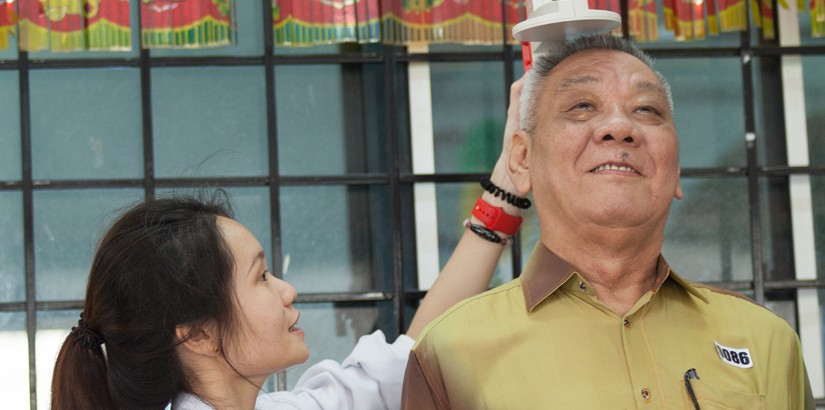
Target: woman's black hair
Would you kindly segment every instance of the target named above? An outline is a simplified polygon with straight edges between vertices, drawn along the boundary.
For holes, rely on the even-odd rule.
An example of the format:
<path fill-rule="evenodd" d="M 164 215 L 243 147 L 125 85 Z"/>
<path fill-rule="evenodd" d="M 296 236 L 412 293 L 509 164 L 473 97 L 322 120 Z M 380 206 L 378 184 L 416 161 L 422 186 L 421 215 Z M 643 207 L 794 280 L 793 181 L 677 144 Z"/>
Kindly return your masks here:
<path fill-rule="evenodd" d="M 222 341 L 237 330 L 239 321 L 235 314 L 232 282 L 234 259 L 217 223 L 217 217 L 233 217 L 226 195 L 220 192 L 207 200 L 182 195 L 148 200 L 129 209 L 111 227 L 104 236 L 94 257 L 88 281 L 84 309 L 80 323 L 67 337 L 60 350 L 54 372 L 51 405 L 53 409 L 162 409 L 180 392 L 191 392 L 176 352 L 176 346 L 181 342 L 175 333 L 178 325 L 187 325 L 194 330 L 209 323 L 217 327 L 219 348 L 223 349 Z"/>

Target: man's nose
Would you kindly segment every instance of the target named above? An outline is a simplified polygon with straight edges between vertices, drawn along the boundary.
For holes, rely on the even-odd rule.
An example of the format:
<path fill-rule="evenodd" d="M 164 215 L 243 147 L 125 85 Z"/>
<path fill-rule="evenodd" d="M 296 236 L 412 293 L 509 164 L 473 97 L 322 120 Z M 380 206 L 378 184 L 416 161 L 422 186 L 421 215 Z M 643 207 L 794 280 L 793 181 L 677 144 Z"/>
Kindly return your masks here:
<path fill-rule="evenodd" d="M 594 136 L 599 143 L 610 143 L 617 142 L 623 145 L 628 144 L 634 146 L 638 145 L 641 141 L 641 137 L 636 128 L 632 116 L 619 109 L 615 109 L 608 112 L 603 116 Z"/>
<path fill-rule="evenodd" d="M 604 141 L 611 141 L 620 140 L 611 135 L 612 134 L 607 134 L 602 137 L 603 142 Z M 634 138 L 631 136 L 627 136 L 623 138 L 621 138 L 621 141 L 625 142 L 633 144 L 632 143 L 634 142 Z"/>

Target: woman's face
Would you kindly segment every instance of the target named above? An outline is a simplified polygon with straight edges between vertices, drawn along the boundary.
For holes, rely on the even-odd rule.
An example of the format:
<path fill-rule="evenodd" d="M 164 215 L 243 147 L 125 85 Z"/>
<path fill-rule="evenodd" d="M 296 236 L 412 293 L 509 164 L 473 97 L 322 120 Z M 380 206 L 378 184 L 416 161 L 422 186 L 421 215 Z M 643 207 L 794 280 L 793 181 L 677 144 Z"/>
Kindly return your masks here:
<path fill-rule="evenodd" d="M 291 366 L 302 363 L 307 360 L 309 352 L 304 340 L 304 332 L 296 326 L 301 313 L 291 305 L 296 297 L 296 291 L 290 284 L 271 275 L 268 270 L 265 256 L 261 245 L 251 232 L 238 222 L 227 218 L 218 217 L 218 225 L 233 255 L 235 263 L 234 274 L 234 292 L 237 299 L 237 306 L 242 332 L 224 343 L 224 350 L 229 362 L 240 374 L 254 382 L 261 384 L 273 373 Z"/>

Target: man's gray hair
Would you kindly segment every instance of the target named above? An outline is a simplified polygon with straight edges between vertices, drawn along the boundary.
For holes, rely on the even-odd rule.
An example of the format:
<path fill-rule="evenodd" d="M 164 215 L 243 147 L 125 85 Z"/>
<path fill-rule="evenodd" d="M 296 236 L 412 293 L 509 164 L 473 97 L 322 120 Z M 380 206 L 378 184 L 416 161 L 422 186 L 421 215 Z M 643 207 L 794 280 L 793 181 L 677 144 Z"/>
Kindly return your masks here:
<path fill-rule="evenodd" d="M 665 77 L 655 69 L 653 59 L 631 42 L 609 34 L 604 35 L 586 36 L 553 45 L 548 52 L 538 57 L 526 77 L 521 96 L 520 107 L 520 118 L 521 128 L 532 135 L 537 125 L 538 113 L 541 97 L 544 93 L 547 79 L 553 69 L 564 60 L 576 53 L 588 50 L 613 50 L 627 53 L 643 62 L 653 71 L 664 89 L 672 113 L 673 105 L 671 89 Z"/>

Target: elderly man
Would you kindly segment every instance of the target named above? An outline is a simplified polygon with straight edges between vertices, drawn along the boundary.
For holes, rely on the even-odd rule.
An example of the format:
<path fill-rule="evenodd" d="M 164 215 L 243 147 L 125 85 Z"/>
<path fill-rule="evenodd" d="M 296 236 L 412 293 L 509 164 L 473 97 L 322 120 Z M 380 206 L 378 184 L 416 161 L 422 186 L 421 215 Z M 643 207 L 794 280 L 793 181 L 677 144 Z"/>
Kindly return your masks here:
<path fill-rule="evenodd" d="M 402 409 L 625 409 L 638 408 L 813 409 L 813 403 L 796 332 L 777 315 L 734 293 L 693 283 L 675 274 L 661 255 L 665 225 L 672 198 L 682 198 L 679 176 L 678 144 L 669 87 L 663 76 L 652 68 L 652 60 L 633 45 L 610 35 L 577 39 L 559 46 L 537 61 L 528 76 L 521 99 L 521 129 L 513 136 L 508 169 L 519 193 L 532 191 L 540 228 L 540 240 L 518 279 L 455 305 L 427 328 L 411 354 L 406 373 Z"/>

